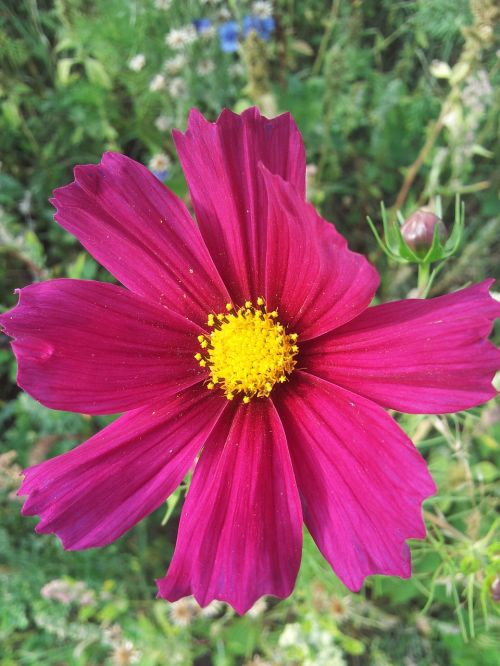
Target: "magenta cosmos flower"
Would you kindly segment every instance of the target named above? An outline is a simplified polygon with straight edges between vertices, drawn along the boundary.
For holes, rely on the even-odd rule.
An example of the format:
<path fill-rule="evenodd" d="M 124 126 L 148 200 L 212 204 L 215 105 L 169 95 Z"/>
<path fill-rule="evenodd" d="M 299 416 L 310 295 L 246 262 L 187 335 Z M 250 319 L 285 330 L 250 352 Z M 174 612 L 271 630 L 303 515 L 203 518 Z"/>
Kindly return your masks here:
<path fill-rule="evenodd" d="M 195 464 L 192 481 L 182 512 L 174 556 L 165 577 L 158 581 L 159 596 L 173 601 L 192 593 L 202 606 L 219 598 L 243 614 L 263 593 L 286 597 L 294 586 L 301 557 L 303 522 L 337 575 L 352 590 L 359 590 L 367 574 L 410 576 L 411 566 L 407 539 L 425 537 L 420 503 L 436 490 L 423 458 L 384 408 L 413 413 L 451 412 L 480 404 L 495 395 L 491 383 L 500 355 L 486 339 L 500 307 L 488 294 L 489 281 L 433 300 L 398 301 L 369 308 L 379 282 L 375 269 L 362 256 L 349 250 L 344 238 L 305 201 L 305 156 L 300 134 L 288 113 L 269 121 L 252 108 L 239 116 L 225 110 L 216 123 L 207 122 L 196 110 L 191 113 L 187 133 L 174 136 L 193 202 L 197 225 L 182 202 L 141 165 L 122 155 L 107 152 L 99 165 L 77 166 L 73 183 L 54 192 L 55 218 L 124 286 L 64 278 L 22 288 L 18 306 L 0 318 L 19 362 L 18 384 L 46 407 L 90 414 L 126 413 L 76 449 L 26 470 L 20 494 L 28 496 L 22 513 L 41 516 L 37 532 L 57 534 L 67 550 L 107 545 L 163 503 Z"/>

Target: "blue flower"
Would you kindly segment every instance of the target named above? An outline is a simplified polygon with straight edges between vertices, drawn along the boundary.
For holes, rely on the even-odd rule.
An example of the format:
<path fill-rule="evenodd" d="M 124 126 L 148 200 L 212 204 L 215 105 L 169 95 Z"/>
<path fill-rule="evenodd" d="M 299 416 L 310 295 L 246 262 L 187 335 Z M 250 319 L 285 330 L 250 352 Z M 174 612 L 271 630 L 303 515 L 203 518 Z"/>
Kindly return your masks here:
<path fill-rule="evenodd" d="M 243 34 L 245 38 L 252 30 L 256 32 L 259 38 L 265 41 L 269 40 L 275 28 L 275 21 L 273 17 L 262 18 L 254 15 L 246 15 L 243 20 Z"/>
<path fill-rule="evenodd" d="M 225 52 L 235 52 L 238 48 L 238 39 L 240 31 L 240 27 L 236 21 L 229 21 L 220 25 L 218 30 L 219 34 L 221 50 Z"/>
<path fill-rule="evenodd" d="M 169 179 L 170 177 L 170 172 L 169 170 L 165 170 L 159 171 L 152 170 L 153 175 L 159 180 L 163 182 Z"/>
<path fill-rule="evenodd" d="M 206 32 L 211 28 L 212 24 L 212 22 L 207 18 L 199 18 L 201 19 L 196 19 L 192 21 L 193 24 L 199 34 L 202 34 Z"/>

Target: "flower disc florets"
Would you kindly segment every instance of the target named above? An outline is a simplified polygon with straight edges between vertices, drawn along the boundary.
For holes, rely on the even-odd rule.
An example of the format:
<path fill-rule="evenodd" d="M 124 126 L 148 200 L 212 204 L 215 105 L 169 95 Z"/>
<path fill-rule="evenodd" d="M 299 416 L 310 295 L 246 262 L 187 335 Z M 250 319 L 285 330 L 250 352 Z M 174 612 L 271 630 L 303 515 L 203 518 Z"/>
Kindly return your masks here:
<path fill-rule="evenodd" d="M 207 325 L 214 330 L 208 335 L 198 336 L 202 352 L 195 355 L 201 366 L 210 368 L 210 380 L 207 384 L 208 389 L 221 388 L 229 401 L 239 393 L 243 394 L 243 403 L 249 403 L 252 397 L 267 397 L 277 382 L 283 383 L 295 367 L 298 350 L 296 343 L 298 336 L 294 333 L 288 334 L 278 319 L 277 311 L 268 312 L 263 298 L 258 297 L 256 307 L 250 301 L 246 301 L 243 307 L 237 309 L 231 304 L 226 304 L 226 313 L 208 314 Z"/>

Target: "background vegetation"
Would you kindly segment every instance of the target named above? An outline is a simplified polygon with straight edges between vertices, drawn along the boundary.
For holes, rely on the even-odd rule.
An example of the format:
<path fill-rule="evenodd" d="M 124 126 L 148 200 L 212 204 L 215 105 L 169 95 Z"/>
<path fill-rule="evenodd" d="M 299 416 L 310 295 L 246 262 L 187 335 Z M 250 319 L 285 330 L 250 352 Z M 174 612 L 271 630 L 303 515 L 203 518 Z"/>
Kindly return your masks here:
<path fill-rule="evenodd" d="M 445 224 L 452 223 L 454 193 L 462 194 L 466 212 L 465 236 L 460 253 L 447 262 L 434 281 L 430 295 L 449 291 L 498 272 L 500 216 L 498 198 L 500 52 L 498 38 L 499 11 L 494 0 L 278 0 L 271 2 L 200 0 L 2 0 L 0 10 L 0 309 L 15 304 L 14 288 L 48 277 L 111 279 L 53 219 L 48 197 L 53 188 L 70 181 L 74 164 L 97 162 L 104 150 L 119 150 L 146 164 L 182 197 L 187 192 L 170 136 L 171 127 L 185 128 L 188 109 L 195 105 L 214 120 L 223 105 L 238 111 L 256 102 L 268 116 L 287 109 L 294 114 L 307 144 L 309 198 L 348 238 L 352 247 L 368 254 L 382 274 L 381 300 L 404 297 L 416 289 L 416 267 L 390 262 L 378 248 L 365 222 L 367 214 L 380 226 L 379 202 L 384 200 L 393 219 L 395 204 L 406 215 L 442 195 Z M 55 537 L 34 535 L 35 519 L 19 517 L 20 501 L 16 496 L 20 469 L 75 446 L 105 424 L 108 420 L 46 410 L 16 388 L 14 363 L 6 336 L 0 338 L 0 660 L 1 666 L 71 664 L 216 665 L 419 665 L 494 666 L 499 654 L 500 545 L 498 539 L 499 407 L 493 404 L 448 417 L 401 416 L 397 418 L 427 459 L 440 493 L 425 504 L 428 540 L 412 544 L 415 574 L 410 581 L 372 577 L 358 596 L 347 592 L 307 539 L 296 593 L 287 601 L 264 600 L 242 619 L 221 603 L 201 611 L 191 599 L 171 605 L 155 599 L 154 577 L 162 576 L 174 546 L 180 502 L 160 510 L 104 550 L 64 553 Z"/>

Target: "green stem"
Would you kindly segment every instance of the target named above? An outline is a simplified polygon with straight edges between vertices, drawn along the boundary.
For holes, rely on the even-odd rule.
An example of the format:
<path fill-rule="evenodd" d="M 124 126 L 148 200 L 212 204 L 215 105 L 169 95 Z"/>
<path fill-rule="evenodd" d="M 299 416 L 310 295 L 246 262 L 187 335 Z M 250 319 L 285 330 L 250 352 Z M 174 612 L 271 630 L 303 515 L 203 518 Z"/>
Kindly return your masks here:
<path fill-rule="evenodd" d="M 319 75 L 328 45 L 335 23 L 340 6 L 340 0 L 333 0 L 331 7 L 330 12 L 325 24 L 325 28 L 318 51 L 317 56 L 311 70 L 311 76 Z"/>
<path fill-rule="evenodd" d="M 421 299 L 426 297 L 426 289 L 428 285 L 429 281 L 430 273 L 430 263 L 419 263 L 418 266 L 418 295 Z"/>

